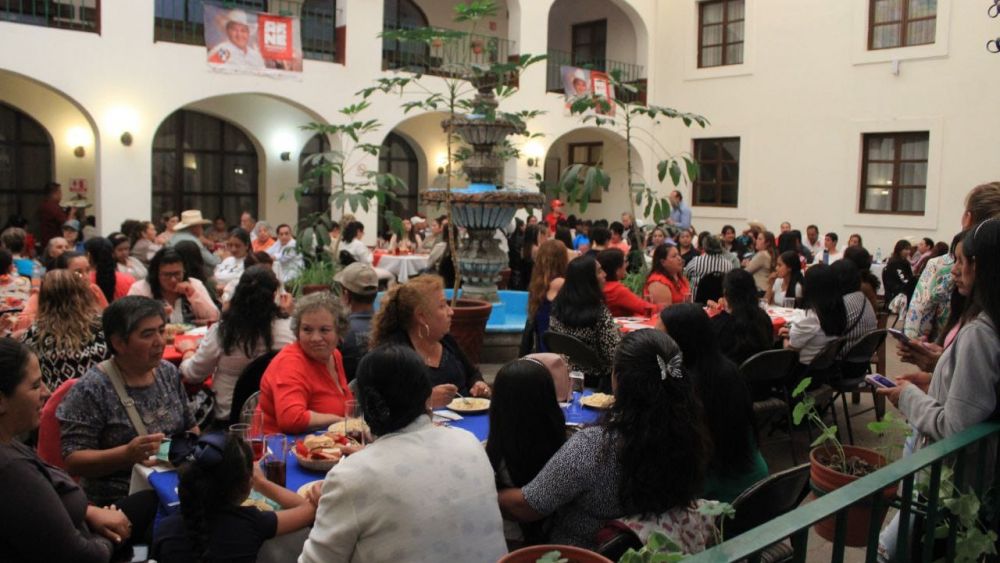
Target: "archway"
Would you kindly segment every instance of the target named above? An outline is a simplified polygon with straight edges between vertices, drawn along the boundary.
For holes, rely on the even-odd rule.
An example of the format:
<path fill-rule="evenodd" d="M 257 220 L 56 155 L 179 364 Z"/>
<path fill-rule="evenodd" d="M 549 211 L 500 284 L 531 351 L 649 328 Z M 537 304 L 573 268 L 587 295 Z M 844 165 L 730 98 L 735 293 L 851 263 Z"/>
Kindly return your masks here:
<path fill-rule="evenodd" d="M 383 142 L 379 155 L 379 173 L 390 173 L 402 179 L 406 186 L 405 190 L 395 191 L 395 197 L 380 207 L 378 230 L 381 234 L 385 229 L 385 209 L 391 210 L 397 217 L 409 217 L 417 213 L 419 206 L 419 189 L 420 165 L 416 152 L 410 142 L 398 133 L 390 132 Z"/>

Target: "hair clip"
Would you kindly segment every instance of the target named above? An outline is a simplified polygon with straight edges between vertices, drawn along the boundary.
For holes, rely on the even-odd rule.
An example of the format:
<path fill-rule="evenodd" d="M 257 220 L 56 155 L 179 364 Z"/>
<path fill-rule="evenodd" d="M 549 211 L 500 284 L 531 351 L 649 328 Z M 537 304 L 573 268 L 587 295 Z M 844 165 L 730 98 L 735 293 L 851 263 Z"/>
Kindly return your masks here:
<path fill-rule="evenodd" d="M 661 380 L 666 380 L 668 374 L 672 377 L 678 379 L 683 379 L 682 360 L 682 354 L 678 351 L 675 355 L 668 360 L 665 361 L 658 353 L 656 356 L 657 362 L 659 366 L 661 375 Z"/>

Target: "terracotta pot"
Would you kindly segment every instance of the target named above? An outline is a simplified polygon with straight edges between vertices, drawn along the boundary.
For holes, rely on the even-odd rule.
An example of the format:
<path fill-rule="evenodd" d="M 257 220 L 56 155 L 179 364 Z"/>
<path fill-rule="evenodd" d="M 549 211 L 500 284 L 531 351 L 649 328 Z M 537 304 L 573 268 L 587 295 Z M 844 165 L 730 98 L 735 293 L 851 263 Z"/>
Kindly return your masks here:
<path fill-rule="evenodd" d="M 307 295 L 312 293 L 323 292 L 327 292 L 331 291 L 331 287 L 327 284 L 308 284 L 302 286 L 302 295 Z"/>
<path fill-rule="evenodd" d="M 846 524 L 847 528 L 845 540 L 846 545 L 853 547 L 861 547 L 867 545 L 868 534 L 873 516 L 881 523 L 884 519 L 888 508 L 885 504 L 878 513 L 873 515 L 870 502 L 861 502 L 848 509 Z M 815 448 L 810 453 L 810 481 L 814 489 L 827 494 L 860 478 L 842 473 L 823 464 L 816 458 L 817 452 L 824 452 L 826 448 Z M 886 462 L 885 458 L 874 450 L 855 446 L 843 445 L 846 457 L 857 457 L 878 468 L 885 466 Z M 820 537 L 832 542 L 835 536 L 836 518 L 832 516 L 814 525 L 814 529 Z M 893 484 L 885 488 L 881 494 L 886 501 L 896 494 L 897 485 Z"/>
<path fill-rule="evenodd" d="M 551 551 L 559 551 L 562 558 L 571 563 L 612 563 L 610 560 L 594 552 L 577 547 L 561 545 L 537 545 L 523 548 L 514 551 L 499 559 L 498 563 L 534 563 L 545 554 Z"/>
<path fill-rule="evenodd" d="M 473 364 L 478 364 L 485 334 L 485 328 L 492 309 L 492 304 L 486 301 L 459 298 L 455 304 L 450 333 L 457 341 L 459 345 Z"/>
<path fill-rule="evenodd" d="M 483 53 L 484 46 L 483 42 L 479 40 L 473 40 L 470 44 L 471 49 L 473 53 L 478 55 Z"/>

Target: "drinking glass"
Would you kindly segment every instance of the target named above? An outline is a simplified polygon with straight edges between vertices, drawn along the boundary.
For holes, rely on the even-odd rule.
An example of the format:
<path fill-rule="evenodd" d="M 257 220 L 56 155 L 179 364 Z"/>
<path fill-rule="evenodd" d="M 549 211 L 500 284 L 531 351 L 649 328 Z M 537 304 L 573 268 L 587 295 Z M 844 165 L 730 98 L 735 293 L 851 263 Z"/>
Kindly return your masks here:
<path fill-rule="evenodd" d="M 784 308 L 791 309 L 795 309 L 796 301 L 794 297 L 785 297 L 782 302 Z"/>
<path fill-rule="evenodd" d="M 228 431 L 229 434 L 244 440 L 249 440 L 251 425 L 244 423 L 237 423 L 229 426 Z"/>
<path fill-rule="evenodd" d="M 263 426 L 263 413 L 259 410 L 255 410 L 250 417 L 249 429 L 247 433 L 247 439 L 252 448 L 255 462 L 259 462 L 264 455 L 265 445 L 265 438 Z"/>
<path fill-rule="evenodd" d="M 282 487 L 286 486 L 286 458 L 288 451 L 288 440 L 286 435 L 281 433 L 265 435 L 264 440 L 266 447 L 263 458 L 265 474 L 268 480 Z"/>
<path fill-rule="evenodd" d="M 694 301 L 694 297 L 692 293 L 688 292 L 683 295 L 683 297 L 682 302 L 688 304 L 693 303 Z"/>
<path fill-rule="evenodd" d="M 584 389 L 584 382 L 585 380 L 583 372 L 579 371 L 570 371 L 571 395 L 571 403 L 570 410 L 574 413 L 579 413 L 580 409 L 580 402 Z"/>
<path fill-rule="evenodd" d="M 345 403 L 345 413 L 344 417 L 343 434 L 357 441 L 361 444 L 365 444 L 365 436 L 361 424 L 358 423 L 362 420 L 362 414 L 359 406 L 357 400 L 347 400 Z M 349 432 L 347 429 L 354 428 Z M 356 420 L 359 422 L 349 422 Z"/>

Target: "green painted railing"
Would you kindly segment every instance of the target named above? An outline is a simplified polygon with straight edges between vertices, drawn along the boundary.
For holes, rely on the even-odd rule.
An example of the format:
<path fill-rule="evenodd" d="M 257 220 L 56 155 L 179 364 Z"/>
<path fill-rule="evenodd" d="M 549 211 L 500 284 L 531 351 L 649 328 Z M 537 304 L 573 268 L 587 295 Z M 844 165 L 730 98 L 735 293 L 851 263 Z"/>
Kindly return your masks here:
<path fill-rule="evenodd" d="M 549 49 L 547 54 L 546 92 L 564 92 L 561 70 L 561 66 L 572 66 L 607 72 L 618 71 L 623 82 L 637 86 L 640 91 L 635 93 L 625 92 L 615 92 L 616 97 L 627 102 L 640 103 L 645 103 L 645 96 L 646 78 L 643 66 L 609 59 L 576 60 L 570 52 Z"/>
<path fill-rule="evenodd" d="M 6 21 L 40 26 L 100 33 L 100 0 L 62 0 L 58 2 L 51 0 L 0 0 L 0 21 Z"/>
<path fill-rule="evenodd" d="M 315 1 L 295 0 L 226 0 L 220 3 L 226 7 L 244 9 L 249 11 L 264 12 L 286 16 L 300 17 L 301 42 L 304 58 L 313 60 L 338 61 L 336 27 L 339 11 L 336 7 L 336 0 Z M 154 39 L 160 41 L 204 46 L 204 0 L 155 0 Z"/>
<path fill-rule="evenodd" d="M 515 42 L 504 38 L 473 33 L 458 37 L 448 38 L 429 43 L 413 41 L 383 40 L 383 68 L 387 70 L 404 70 L 439 76 L 455 77 L 469 74 L 468 69 L 473 65 L 485 65 L 510 61 L 511 56 L 516 54 Z M 407 29 L 387 22 L 383 25 L 385 31 Z"/>
<path fill-rule="evenodd" d="M 949 438 L 932 444 L 907 457 L 835 491 L 829 493 L 782 516 L 685 560 L 692 563 L 743 561 L 757 562 L 765 548 L 790 537 L 795 554 L 793 561 L 806 562 L 810 526 L 831 516 L 836 518 L 836 536 L 831 551 L 831 561 L 840 562 L 844 559 L 847 509 L 856 505 L 870 505 L 871 514 L 878 514 L 888 507 L 880 492 L 887 487 L 902 482 L 902 492 L 887 504 L 899 509 L 900 521 L 896 556 L 898 561 L 910 561 L 911 515 L 923 517 L 923 538 L 913 538 L 920 551 L 919 560 L 929 562 L 940 558 L 941 554 L 933 554 L 937 524 L 946 519 L 951 521 L 944 547 L 946 561 L 954 561 L 956 545 L 955 516 L 944 509 L 940 495 L 943 467 L 954 466 L 953 483 L 957 491 L 967 492 L 969 486 L 984 500 L 984 472 L 992 466 L 995 479 L 1000 471 L 1000 457 L 995 453 L 990 460 L 987 444 L 1000 433 L 1000 423 L 991 422 L 977 425 Z M 866 549 L 866 562 L 877 561 L 877 539 L 884 522 L 872 517 Z M 928 485 L 926 498 L 914 499 L 915 482 L 919 472 Z M 975 464 L 970 472 L 968 456 L 971 452 L 975 457 Z M 989 529 L 996 530 L 999 523 L 995 520 L 986 524 Z M 967 475 L 973 475 L 970 484 Z"/>

